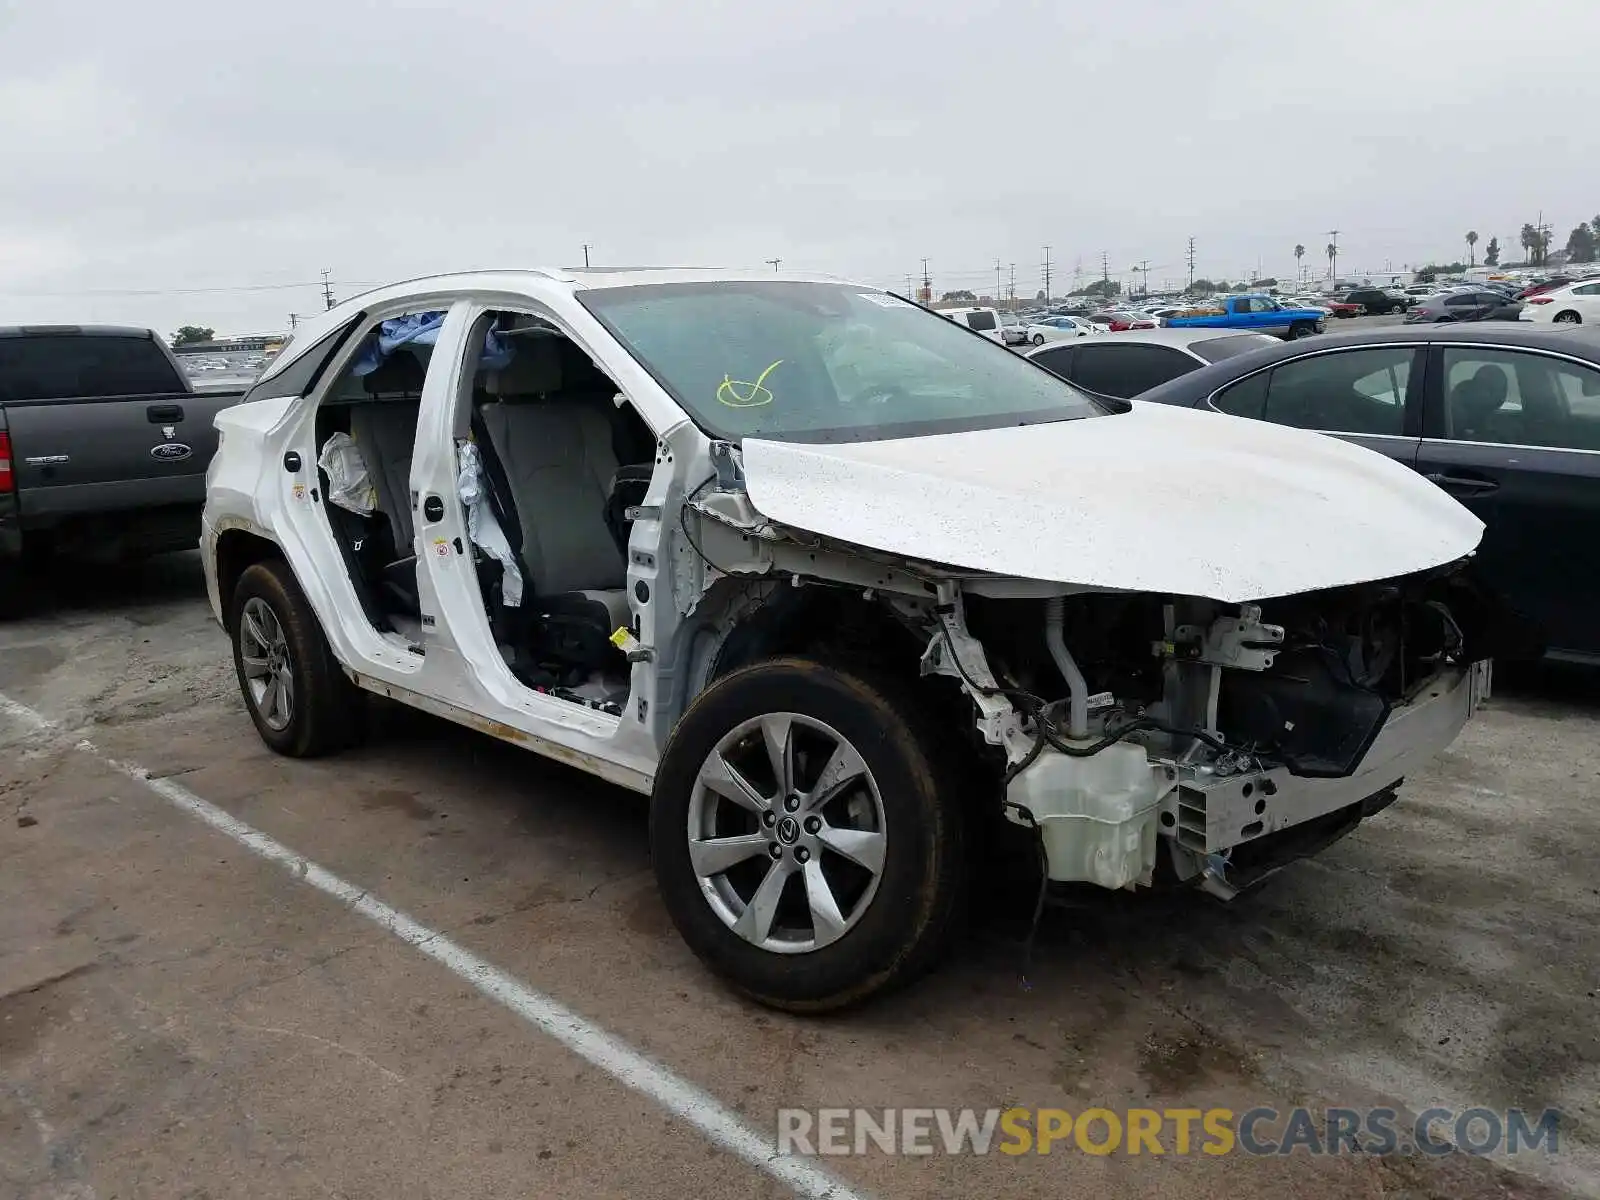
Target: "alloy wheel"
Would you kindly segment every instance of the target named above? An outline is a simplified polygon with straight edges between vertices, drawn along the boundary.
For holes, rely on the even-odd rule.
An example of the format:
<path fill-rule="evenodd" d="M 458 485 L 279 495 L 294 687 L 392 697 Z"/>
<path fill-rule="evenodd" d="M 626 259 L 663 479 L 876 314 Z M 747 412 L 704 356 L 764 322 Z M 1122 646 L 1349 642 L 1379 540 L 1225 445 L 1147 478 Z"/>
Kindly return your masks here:
<path fill-rule="evenodd" d="M 804 953 L 837 941 L 858 923 L 870 907 L 883 873 L 888 833 L 882 799 L 870 769 L 850 741 L 822 720 L 780 711 L 745 720 L 721 737 L 699 770 L 688 809 L 687 831 L 690 861 L 705 900 L 720 919 L 740 937 L 766 951 L 785 954 Z"/>
<path fill-rule="evenodd" d="M 275 732 L 288 727 L 294 716 L 295 682 L 293 662 L 282 624 L 267 601 L 258 596 L 249 599 L 242 608 L 239 627 L 240 654 L 249 696 L 263 722 Z"/>

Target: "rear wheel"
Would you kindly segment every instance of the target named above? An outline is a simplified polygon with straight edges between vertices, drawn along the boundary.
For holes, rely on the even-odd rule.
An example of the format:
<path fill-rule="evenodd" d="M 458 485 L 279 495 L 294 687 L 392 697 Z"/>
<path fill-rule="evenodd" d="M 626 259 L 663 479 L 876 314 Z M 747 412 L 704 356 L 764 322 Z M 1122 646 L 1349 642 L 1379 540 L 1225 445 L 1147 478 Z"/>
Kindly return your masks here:
<path fill-rule="evenodd" d="M 1045 340 L 1044 336 L 1037 333 L 1031 336 L 1031 341 L 1034 346 L 1039 346 L 1043 344 Z"/>
<path fill-rule="evenodd" d="M 1553 318 L 1554 323 L 1570 324 L 1574 325 L 1581 324 L 1581 317 L 1578 312 L 1570 310 L 1566 310 L 1556 314 Z"/>
<path fill-rule="evenodd" d="M 963 819 L 939 745 L 914 698 L 893 686 L 796 658 L 756 664 L 713 683 L 684 714 L 664 752 L 651 801 L 651 839 L 655 870 L 665 905 L 686 942 L 710 969 L 762 1004 L 793 1011 L 825 1011 L 845 1007 L 911 980 L 931 966 L 947 942 L 963 889 Z"/>
<path fill-rule="evenodd" d="M 1296 340 L 1313 335 L 1317 332 L 1314 322 L 1294 322 L 1289 328 L 1287 340 Z"/>
<path fill-rule="evenodd" d="M 232 636 L 237 676 L 246 705 L 262 739 L 275 751 L 293 757 L 313 757 L 342 748 L 353 741 L 359 725 L 362 695 L 342 674 L 315 615 L 287 564 L 279 559 L 254 564 L 241 575 L 231 601 L 229 626 Z"/>

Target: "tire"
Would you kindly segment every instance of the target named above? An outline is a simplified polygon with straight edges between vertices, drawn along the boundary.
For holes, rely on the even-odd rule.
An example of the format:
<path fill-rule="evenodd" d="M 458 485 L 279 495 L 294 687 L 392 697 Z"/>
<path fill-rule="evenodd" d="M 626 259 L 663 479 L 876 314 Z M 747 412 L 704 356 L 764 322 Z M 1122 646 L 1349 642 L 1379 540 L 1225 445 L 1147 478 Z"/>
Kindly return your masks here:
<path fill-rule="evenodd" d="M 252 565 L 241 575 L 230 603 L 228 624 L 241 693 L 262 740 L 277 753 L 299 758 L 315 757 L 343 748 L 355 741 L 363 708 L 361 692 L 346 679 L 329 646 L 315 614 L 285 561 L 270 560 Z M 284 680 L 288 683 L 286 703 L 281 689 Z"/>
<path fill-rule="evenodd" d="M 1551 320 L 1555 323 L 1577 325 L 1582 323 L 1581 315 L 1577 312 L 1572 310 L 1565 310 L 1556 314 Z"/>
<path fill-rule="evenodd" d="M 1030 342 L 1036 347 L 1044 344 L 1045 339 L 1042 334 L 1033 334 Z"/>
<path fill-rule="evenodd" d="M 1314 335 L 1317 331 L 1314 323 L 1301 321 L 1295 322 L 1290 326 L 1286 340 L 1296 340 Z"/>
<path fill-rule="evenodd" d="M 779 659 L 748 666 L 713 683 L 684 713 L 663 753 L 651 802 L 651 853 L 663 902 L 686 943 L 710 970 L 760 1004 L 792 1012 L 823 1012 L 844 1008 L 910 982 L 930 968 L 948 943 L 965 894 L 965 822 L 955 783 L 960 773 L 914 695 L 901 687 L 802 659 Z M 808 815 L 821 766 L 842 744 L 864 771 L 825 787 L 830 797 Z M 740 860 L 694 856 L 690 829 L 702 848 L 713 837 L 743 837 Z M 739 784 L 712 789 L 703 782 L 718 763 L 729 764 L 745 787 L 743 804 L 724 797 Z M 795 770 L 788 789 L 780 786 L 768 747 L 788 745 Z M 877 859 L 877 874 L 832 849 L 843 833 L 863 860 Z M 813 888 L 813 877 L 822 878 L 825 908 Z"/>

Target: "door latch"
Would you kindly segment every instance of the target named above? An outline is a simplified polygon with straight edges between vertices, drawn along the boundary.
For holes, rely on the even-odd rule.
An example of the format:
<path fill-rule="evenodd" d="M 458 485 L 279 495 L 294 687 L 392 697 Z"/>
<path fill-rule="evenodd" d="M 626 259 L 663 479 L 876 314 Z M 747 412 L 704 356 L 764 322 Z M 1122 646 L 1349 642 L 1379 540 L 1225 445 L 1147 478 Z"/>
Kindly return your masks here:
<path fill-rule="evenodd" d="M 423 515 L 425 520 L 431 523 L 439 522 L 443 519 L 445 510 L 442 498 L 437 495 L 427 495 L 423 502 Z"/>

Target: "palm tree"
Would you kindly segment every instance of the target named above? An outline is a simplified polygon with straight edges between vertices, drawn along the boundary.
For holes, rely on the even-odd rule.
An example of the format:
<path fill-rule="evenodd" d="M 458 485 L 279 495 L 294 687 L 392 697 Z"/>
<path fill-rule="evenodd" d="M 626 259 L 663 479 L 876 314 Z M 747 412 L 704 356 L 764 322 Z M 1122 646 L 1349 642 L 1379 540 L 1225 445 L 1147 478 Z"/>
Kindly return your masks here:
<path fill-rule="evenodd" d="M 1475 265 L 1475 246 L 1480 237 L 1476 231 L 1470 230 L 1465 234 L 1465 239 L 1469 247 L 1469 265 Z"/>
<path fill-rule="evenodd" d="M 1336 244 L 1330 241 L 1324 249 L 1329 261 L 1329 272 L 1330 278 L 1336 278 L 1336 268 L 1337 248 Z"/>
<path fill-rule="evenodd" d="M 1305 253 L 1305 248 L 1303 244 L 1296 244 L 1294 248 L 1294 255 L 1297 261 L 1297 278 L 1301 278 L 1303 283 L 1303 270 L 1301 266 L 1301 262 Z"/>
<path fill-rule="evenodd" d="M 1531 223 L 1525 223 L 1520 233 L 1520 243 L 1526 252 L 1525 261 L 1530 265 L 1537 265 L 1537 249 L 1540 239 L 1539 234 Z"/>

